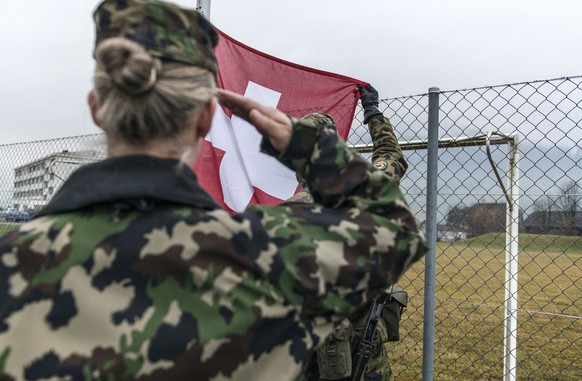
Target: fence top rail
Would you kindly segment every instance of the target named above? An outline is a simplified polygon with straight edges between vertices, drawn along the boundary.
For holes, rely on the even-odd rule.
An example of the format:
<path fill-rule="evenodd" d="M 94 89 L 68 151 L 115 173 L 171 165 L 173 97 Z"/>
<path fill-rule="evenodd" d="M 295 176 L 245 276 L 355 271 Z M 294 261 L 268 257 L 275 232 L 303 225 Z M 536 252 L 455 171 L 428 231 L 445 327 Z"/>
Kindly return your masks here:
<path fill-rule="evenodd" d="M 476 90 L 491 89 L 505 87 L 512 87 L 535 84 L 540 83 L 546 83 L 558 81 L 564 81 L 577 79 L 581 79 L 582 75 L 576 75 L 574 76 L 570 76 L 558 77 L 550 79 L 540 80 L 527 81 L 511 83 L 495 85 L 489 85 L 471 88 L 460 89 L 452 90 L 446 90 L 440 91 L 441 94 L 450 93 L 472 91 Z"/>
<path fill-rule="evenodd" d="M 546 83 L 558 81 L 565 81 L 570 80 L 581 79 L 582 75 L 576 75 L 570 76 L 558 77 L 550 79 L 527 81 L 494 85 L 488 85 L 470 88 L 457 89 L 451 90 L 441 90 L 437 92 L 441 94 L 446 94 L 458 92 L 465 92 L 479 90 L 507 87 L 523 86 L 524 85 L 542 83 Z M 428 92 L 422 93 L 413 95 L 403 96 L 382 99 L 379 101 L 386 102 L 400 100 L 405 99 L 425 97 L 430 93 Z"/>
<path fill-rule="evenodd" d="M 31 141 L 19 142 L 0 144 L 0 147 L 10 147 L 22 145 L 26 144 L 27 145 L 32 144 L 43 143 L 56 142 L 71 139 L 87 138 L 97 137 L 101 137 L 105 135 L 102 133 L 97 133 L 95 134 L 79 135 L 62 137 L 43 139 Z"/>

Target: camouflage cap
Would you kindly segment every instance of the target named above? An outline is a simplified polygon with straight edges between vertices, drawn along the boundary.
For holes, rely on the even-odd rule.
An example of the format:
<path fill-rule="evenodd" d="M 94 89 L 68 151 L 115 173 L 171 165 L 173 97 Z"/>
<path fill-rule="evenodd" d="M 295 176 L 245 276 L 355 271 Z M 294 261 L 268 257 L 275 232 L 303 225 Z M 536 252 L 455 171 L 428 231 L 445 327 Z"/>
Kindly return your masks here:
<path fill-rule="evenodd" d="M 96 48 L 103 40 L 114 37 L 123 37 L 140 44 L 152 55 L 164 59 L 205 68 L 217 75 L 217 63 L 214 50 L 218 42 L 218 34 L 208 20 L 195 10 L 181 8 L 175 4 L 152 0 L 104 0 L 98 6 L 94 13 L 94 18 L 96 25 Z"/>

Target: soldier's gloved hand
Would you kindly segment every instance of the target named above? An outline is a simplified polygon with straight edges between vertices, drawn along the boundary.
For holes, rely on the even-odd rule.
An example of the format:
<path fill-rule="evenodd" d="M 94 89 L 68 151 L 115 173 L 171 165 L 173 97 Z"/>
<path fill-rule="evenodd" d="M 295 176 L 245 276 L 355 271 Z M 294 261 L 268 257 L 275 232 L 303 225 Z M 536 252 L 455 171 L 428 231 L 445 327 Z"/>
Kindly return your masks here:
<path fill-rule="evenodd" d="M 382 112 L 378 108 L 379 102 L 378 93 L 376 89 L 372 86 L 366 88 L 361 85 L 357 85 L 361 95 L 360 101 L 361 100 L 364 111 L 364 119 L 363 123 L 366 124 L 369 122 L 370 118 L 376 115 L 382 115 Z"/>

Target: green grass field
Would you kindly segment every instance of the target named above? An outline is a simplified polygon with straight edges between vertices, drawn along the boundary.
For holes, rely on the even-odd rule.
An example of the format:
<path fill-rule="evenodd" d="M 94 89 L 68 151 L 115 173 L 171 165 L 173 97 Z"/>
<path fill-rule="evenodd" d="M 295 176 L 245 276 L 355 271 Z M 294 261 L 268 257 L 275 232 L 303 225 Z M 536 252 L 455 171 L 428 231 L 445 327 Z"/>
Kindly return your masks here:
<path fill-rule="evenodd" d="M 436 282 L 434 380 L 501 380 L 503 376 L 503 345 L 505 240 L 503 234 L 487 234 L 470 240 L 451 243 L 439 242 L 437 246 L 437 276 Z M 519 238 L 519 291 L 517 374 L 519 380 L 582 380 L 582 237 L 570 237 L 521 234 Z M 410 301 L 401 323 L 401 342 L 386 344 L 397 380 L 421 380 L 422 368 L 424 263 L 420 261 L 413 267 L 398 284 L 409 293 Z M 13 229 L 18 225 L 0 225 L 0 235 Z"/>
<path fill-rule="evenodd" d="M 451 243 L 439 242 L 437 246 L 437 273 L 436 280 L 434 380 L 501 380 L 503 376 L 504 298 L 505 258 L 503 234 L 488 234 L 470 240 Z M 519 305 L 517 343 L 517 375 L 519 380 L 582 380 L 582 237 L 541 236 L 521 234 L 520 238 L 518 289 Z M 416 263 L 399 284 L 411 294 L 410 306 L 403 316 L 401 331 L 402 342 L 387 344 L 397 380 L 420 380 L 422 373 L 422 364 L 424 263 Z"/>

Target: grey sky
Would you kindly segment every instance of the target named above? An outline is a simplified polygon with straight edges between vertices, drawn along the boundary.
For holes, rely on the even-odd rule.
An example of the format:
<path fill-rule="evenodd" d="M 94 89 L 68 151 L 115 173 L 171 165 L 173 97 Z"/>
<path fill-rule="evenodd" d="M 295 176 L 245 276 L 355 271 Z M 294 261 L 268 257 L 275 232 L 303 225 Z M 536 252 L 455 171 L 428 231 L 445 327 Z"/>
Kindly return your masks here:
<path fill-rule="evenodd" d="M 423 93 L 432 85 L 449 90 L 582 74 L 582 52 L 579 47 L 582 36 L 579 18 L 582 13 L 582 2 L 575 0 L 536 1 L 462 0 L 355 1 L 333 0 L 260 1 L 256 0 L 212 0 L 211 20 L 220 29 L 234 38 L 261 51 L 290 61 L 368 81 L 378 89 L 382 98 Z M 78 0 L 30 0 L 9 2 L 0 13 L 2 59 L 0 63 L 0 144 L 95 133 L 100 131 L 92 124 L 85 99 L 91 85 L 93 30 L 91 15 L 98 1 Z M 196 0 L 175 0 L 177 4 L 195 7 Z"/>

